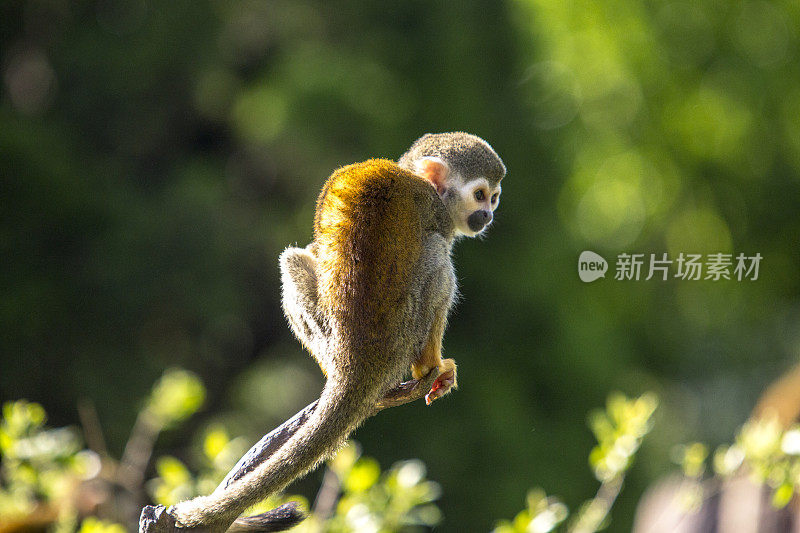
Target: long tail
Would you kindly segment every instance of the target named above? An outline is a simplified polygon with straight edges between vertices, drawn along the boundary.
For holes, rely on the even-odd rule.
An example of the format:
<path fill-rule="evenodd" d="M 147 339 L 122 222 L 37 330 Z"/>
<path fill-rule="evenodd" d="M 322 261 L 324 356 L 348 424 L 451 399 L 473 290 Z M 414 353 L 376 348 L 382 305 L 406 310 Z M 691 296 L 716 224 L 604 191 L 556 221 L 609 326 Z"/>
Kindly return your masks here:
<path fill-rule="evenodd" d="M 182 527 L 203 527 L 229 525 L 248 507 L 281 490 L 293 480 L 307 473 L 338 449 L 349 435 L 371 412 L 381 392 L 370 380 L 360 379 L 335 380 L 330 375 L 315 412 L 309 419 L 277 452 L 251 472 L 222 491 L 183 502 L 171 507 L 170 512 Z"/>

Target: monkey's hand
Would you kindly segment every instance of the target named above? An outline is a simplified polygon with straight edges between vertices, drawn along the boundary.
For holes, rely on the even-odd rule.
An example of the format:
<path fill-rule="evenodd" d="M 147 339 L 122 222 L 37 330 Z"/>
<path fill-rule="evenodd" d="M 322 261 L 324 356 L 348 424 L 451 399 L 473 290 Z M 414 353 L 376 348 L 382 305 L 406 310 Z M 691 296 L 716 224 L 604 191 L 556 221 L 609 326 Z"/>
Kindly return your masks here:
<path fill-rule="evenodd" d="M 439 375 L 433 383 L 430 390 L 425 398 L 427 406 L 435 400 L 442 397 L 453 389 L 457 388 L 457 368 L 454 359 L 445 359 L 441 361 L 439 368 Z"/>

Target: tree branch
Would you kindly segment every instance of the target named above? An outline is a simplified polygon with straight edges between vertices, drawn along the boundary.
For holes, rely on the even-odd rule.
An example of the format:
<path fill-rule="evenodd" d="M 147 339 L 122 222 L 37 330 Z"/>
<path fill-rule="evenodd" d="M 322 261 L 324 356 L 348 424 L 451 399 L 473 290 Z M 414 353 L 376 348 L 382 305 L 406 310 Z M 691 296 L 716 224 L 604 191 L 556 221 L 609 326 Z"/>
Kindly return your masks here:
<path fill-rule="evenodd" d="M 233 483 L 255 469 L 259 465 L 264 462 L 287 441 L 291 438 L 313 413 L 319 400 L 313 402 L 281 425 L 260 439 L 238 462 L 214 491 L 215 493 L 224 491 Z M 388 391 L 376 405 L 372 415 L 384 409 L 399 406 L 423 398 L 439 374 L 438 370 L 434 369 L 424 378 L 403 382 Z M 163 505 L 144 506 L 139 523 L 139 533 L 176 533 L 190 530 L 176 526 L 174 519 Z M 303 519 L 298 510 L 298 521 Z"/>

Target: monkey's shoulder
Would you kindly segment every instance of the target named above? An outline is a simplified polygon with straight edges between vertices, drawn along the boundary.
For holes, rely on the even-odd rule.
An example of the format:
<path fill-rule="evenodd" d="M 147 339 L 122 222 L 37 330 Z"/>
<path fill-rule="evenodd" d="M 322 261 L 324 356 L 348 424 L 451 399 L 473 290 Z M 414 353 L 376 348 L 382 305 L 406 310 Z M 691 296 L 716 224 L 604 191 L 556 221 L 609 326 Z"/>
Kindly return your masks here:
<path fill-rule="evenodd" d="M 425 197 L 436 198 L 436 193 L 432 186 L 423 179 L 409 171 L 398 166 L 395 162 L 385 159 L 371 159 L 366 161 L 345 166 L 340 168 L 333 173 L 326 185 L 329 194 L 333 194 L 342 199 L 352 198 L 358 201 L 370 200 L 379 201 L 388 201 L 398 198 L 419 197 L 420 199 Z"/>
<path fill-rule="evenodd" d="M 444 205 L 434 189 L 426 180 L 386 159 L 371 159 L 366 161 L 345 166 L 335 171 L 325 184 L 317 203 L 316 230 L 323 230 L 327 220 L 341 226 L 342 221 L 356 223 L 375 224 L 377 220 L 392 221 L 399 227 L 418 221 L 421 230 L 447 232 L 449 220 Z"/>

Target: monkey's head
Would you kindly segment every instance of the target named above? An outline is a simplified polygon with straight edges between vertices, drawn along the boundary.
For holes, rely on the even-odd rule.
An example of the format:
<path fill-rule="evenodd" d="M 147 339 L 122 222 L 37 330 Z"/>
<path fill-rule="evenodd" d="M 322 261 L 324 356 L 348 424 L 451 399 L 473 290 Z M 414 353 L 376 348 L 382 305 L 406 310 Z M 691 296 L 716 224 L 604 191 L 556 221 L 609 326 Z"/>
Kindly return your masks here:
<path fill-rule="evenodd" d="M 462 132 L 427 134 L 418 139 L 398 161 L 398 165 L 427 179 L 436 189 L 452 218 L 457 234 L 473 237 L 484 231 L 493 220 L 493 212 L 498 207 L 501 190 L 500 182 L 506 173 L 505 165 L 489 144 L 479 137 Z"/>

